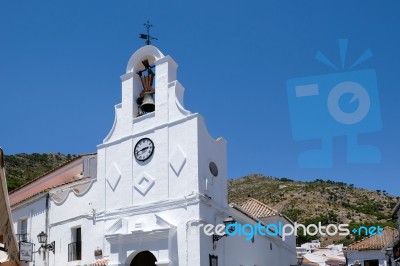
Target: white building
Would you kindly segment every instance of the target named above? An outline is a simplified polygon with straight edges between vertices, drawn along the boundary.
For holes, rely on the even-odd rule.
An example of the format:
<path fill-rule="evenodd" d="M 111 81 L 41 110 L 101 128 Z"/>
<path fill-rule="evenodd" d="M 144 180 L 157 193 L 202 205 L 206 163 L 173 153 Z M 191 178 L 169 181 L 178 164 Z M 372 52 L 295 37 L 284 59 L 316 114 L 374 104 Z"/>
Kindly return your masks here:
<path fill-rule="evenodd" d="M 321 247 L 320 241 L 318 240 L 312 240 L 312 242 L 305 243 L 301 245 L 301 248 L 305 249 L 308 253 L 313 253 L 313 252 Z"/>
<path fill-rule="evenodd" d="M 135 52 L 129 60 L 125 74 L 121 76 L 122 84 L 122 102 L 115 106 L 115 121 L 109 134 L 97 148 L 97 154 L 82 155 L 9 194 L 14 225 L 20 240 L 34 243 L 37 251 L 40 246 L 36 236 L 42 231 L 48 235 L 48 249 L 35 254 L 35 265 L 147 265 L 203 266 L 207 265 L 246 266 L 283 266 L 296 265 L 295 237 L 289 237 L 284 242 L 280 236 L 256 236 L 249 241 L 243 236 L 226 236 L 221 238 L 210 236 L 194 227 L 200 224 L 220 224 L 230 216 L 240 224 L 250 224 L 278 222 L 291 223 L 286 217 L 252 199 L 238 205 L 227 205 L 227 177 L 226 142 L 223 138 L 213 139 L 209 134 L 202 117 L 185 109 L 183 102 L 183 87 L 176 78 L 177 65 L 170 56 L 164 56 L 156 47 L 148 45 Z M 138 97 L 145 101 L 150 100 L 149 95 L 143 94 L 144 89 L 152 90 L 151 78 L 155 78 L 155 111 L 138 115 Z M 140 77 L 137 73 L 146 69 L 148 74 Z M 146 68 L 146 61 L 155 68 Z"/>
<path fill-rule="evenodd" d="M 345 258 L 343 252 L 343 244 L 336 245 L 332 244 L 322 248 L 319 240 L 312 240 L 312 242 L 305 243 L 300 246 L 302 247 L 297 247 L 297 254 L 304 256 L 304 264 L 308 265 L 309 262 L 312 265 L 324 266 L 328 266 L 332 265 L 336 266 L 340 265 L 341 266 L 345 265 Z"/>
<path fill-rule="evenodd" d="M 394 266 L 392 257 L 390 262 L 388 261 L 387 250 L 388 247 L 392 247 L 396 242 L 398 238 L 399 234 L 397 230 L 390 227 L 385 227 L 382 232 L 382 236 L 378 234 L 371 236 L 365 238 L 348 246 L 345 252 L 347 261 L 350 266 L 356 265 L 365 266 Z"/>

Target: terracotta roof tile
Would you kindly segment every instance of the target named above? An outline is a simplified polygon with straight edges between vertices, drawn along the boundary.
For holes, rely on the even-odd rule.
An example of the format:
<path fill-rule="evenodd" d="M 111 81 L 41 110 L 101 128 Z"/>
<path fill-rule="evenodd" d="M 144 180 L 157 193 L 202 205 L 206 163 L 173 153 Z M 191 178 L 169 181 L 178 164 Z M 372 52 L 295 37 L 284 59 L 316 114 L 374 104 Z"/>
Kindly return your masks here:
<path fill-rule="evenodd" d="M 108 265 L 108 264 L 110 260 L 107 258 L 101 258 L 103 259 L 99 259 L 94 262 L 93 262 L 89 265 L 94 266 L 104 266 Z"/>
<path fill-rule="evenodd" d="M 385 227 L 383 231 L 382 232 L 383 236 L 376 234 L 378 235 L 371 236 L 364 238 L 361 240 L 352 244 L 347 247 L 347 250 L 380 250 L 384 248 L 389 245 L 393 245 L 397 240 L 399 236 L 399 232 L 395 229 L 390 227 Z"/>
<path fill-rule="evenodd" d="M 77 157 L 75 157 L 65 162 L 46 172 L 41 175 L 22 185 L 9 192 L 9 194 L 11 194 L 25 187 L 50 174 L 51 173 L 55 172 L 56 170 L 60 169 L 69 164 L 75 161 L 80 159 L 85 156 L 90 155 L 96 155 L 96 153 L 87 153 L 89 154 L 85 154 L 77 155 Z"/>
<path fill-rule="evenodd" d="M 85 157 L 97 155 L 94 153 L 89 154 L 83 154 L 71 160 L 60 165 L 46 173 L 36 178 L 22 186 L 10 192 L 9 193 L 10 203 L 12 207 L 17 203 L 36 195 L 41 193 L 47 190 L 55 187 L 59 185 L 63 185 L 70 182 L 80 179 L 77 175 L 84 171 L 84 161 Z M 52 176 L 56 174 L 58 176 Z"/>
<path fill-rule="evenodd" d="M 275 210 L 263 203 L 253 198 L 250 198 L 245 201 L 239 204 L 232 204 L 232 207 L 244 213 L 252 218 L 256 219 L 256 220 L 261 218 L 279 215 L 279 212 Z"/>
<path fill-rule="evenodd" d="M 303 266 L 319 266 L 319 264 L 308 260 L 305 258 L 304 259 L 302 265 Z"/>
<path fill-rule="evenodd" d="M 328 259 L 326 262 L 325 260 L 326 265 L 331 266 L 345 265 L 345 258 L 342 259 L 344 260 L 332 259 Z"/>
<path fill-rule="evenodd" d="M 49 192 L 50 190 L 74 183 L 84 180 L 92 178 L 93 177 L 83 177 L 83 178 L 75 180 L 71 180 L 57 185 L 56 186 L 52 186 L 40 191 L 25 198 L 19 201 L 12 204 L 11 207 L 13 207 L 17 205 L 35 197 L 41 194 L 45 194 Z"/>

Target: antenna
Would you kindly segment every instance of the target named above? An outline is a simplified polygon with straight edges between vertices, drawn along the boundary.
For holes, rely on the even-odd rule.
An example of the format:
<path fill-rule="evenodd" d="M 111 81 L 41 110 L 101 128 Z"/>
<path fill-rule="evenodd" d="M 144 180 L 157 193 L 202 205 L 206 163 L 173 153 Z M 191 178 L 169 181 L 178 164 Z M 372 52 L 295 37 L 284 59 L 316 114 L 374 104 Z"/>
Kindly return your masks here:
<path fill-rule="evenodd" d="M 139 34 L 139 38 L 142 39 L 146 40 L 146 45 L 150 45 L 151 44 L 151 40 L 159 40 L 156 38 L 151 36 L 150 33 L 150 28 L 154 26 L 150 24 L 149 20 L 144 24 L 143 25 L 145 26 L 147 34 Z"/>

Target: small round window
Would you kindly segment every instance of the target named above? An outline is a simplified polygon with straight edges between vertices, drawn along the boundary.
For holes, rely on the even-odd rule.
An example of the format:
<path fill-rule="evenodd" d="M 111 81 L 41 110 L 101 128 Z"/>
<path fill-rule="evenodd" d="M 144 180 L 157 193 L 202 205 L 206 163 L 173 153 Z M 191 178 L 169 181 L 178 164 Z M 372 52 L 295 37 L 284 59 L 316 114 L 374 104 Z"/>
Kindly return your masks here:
<path fill-rule="evenodd" d="M 209 164 L 209 168 L 212 175 L 216 177 L 217 175 L 218 177 L 218 169 L 217 165 L 213 162 L 211 161 Z"/>

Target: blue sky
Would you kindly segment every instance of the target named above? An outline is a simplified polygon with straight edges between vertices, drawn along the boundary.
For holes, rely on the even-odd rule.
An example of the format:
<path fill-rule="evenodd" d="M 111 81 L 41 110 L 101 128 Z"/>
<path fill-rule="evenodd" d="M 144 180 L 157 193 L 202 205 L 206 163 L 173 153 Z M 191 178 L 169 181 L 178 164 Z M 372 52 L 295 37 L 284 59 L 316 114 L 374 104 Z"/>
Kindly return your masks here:
<path fill-rule="evenodd" d="M 143 24 L 148 18 L 154 26 L 152 32 L 160 40 L 153 42 L 163 53 L 171 55 L 179 65 L 178 78 L 185 87 L 185 107 L 193 112 L 200 112 L 205 118 L 209 130 L 214 137 L 222 136 L 228 140 L 228 167 L 230 179 L 253 173 L 304 180 L 320 178 L 342 181 L 373 190 L 380 189 L 400 197 L 399 180 L 400 92 L 398 78 L 400 51 L 399 45 L 400 5 L 397 1 L 248 1 L 92 1 L 14 1 L 2 0 L 0 4 L 0 94 L 2 123 L 0 133 L 0 144 L 7 153 L 58 152 L 75 154 L 93 152 L 110 130 L 114 120 L 114 105 L 120 102 L 120 77 L 123 73 L 130 55 L 144 44 L 137 36 L 144 31 Z M 349 163 L 346 159 L 346 135 L 333 137 L 333 161 L 330 167 L 322 168 L 316 163 L 315 167 L 303 168 L 297 163 L 300 152 L 320 145 L 319 139 L 299 141 L 293 139 L 290 110 L 286 82 L 291 79 L 314 77 L 318 83 L 322 75 L 334 75 L 349 72 L 348 66 L 370 47 L 373 56 L 352 70 L 373 69 L 376 73 L 376 88 L 379 96 L 370 96 L 379 105 L 381 128 L 358 134 L 358 142 L 375 146 L 382 153 L 378 163 Z M 338 39 L 348 39 L 345 69 L 341 68 Z M 315 55 L 319 50 L 339 68 L 335 70 L 316 60 Z M 329 137 L 331 129 L 324 129 L 321 137 Z M 353 112 L 359 103 L 355 102 L 347 112 Z M 304 124 L 310 126 L 311 119 L 304 117 Z M 311 124 L 310 130 L 317 129 L 319 125 Z"/>

